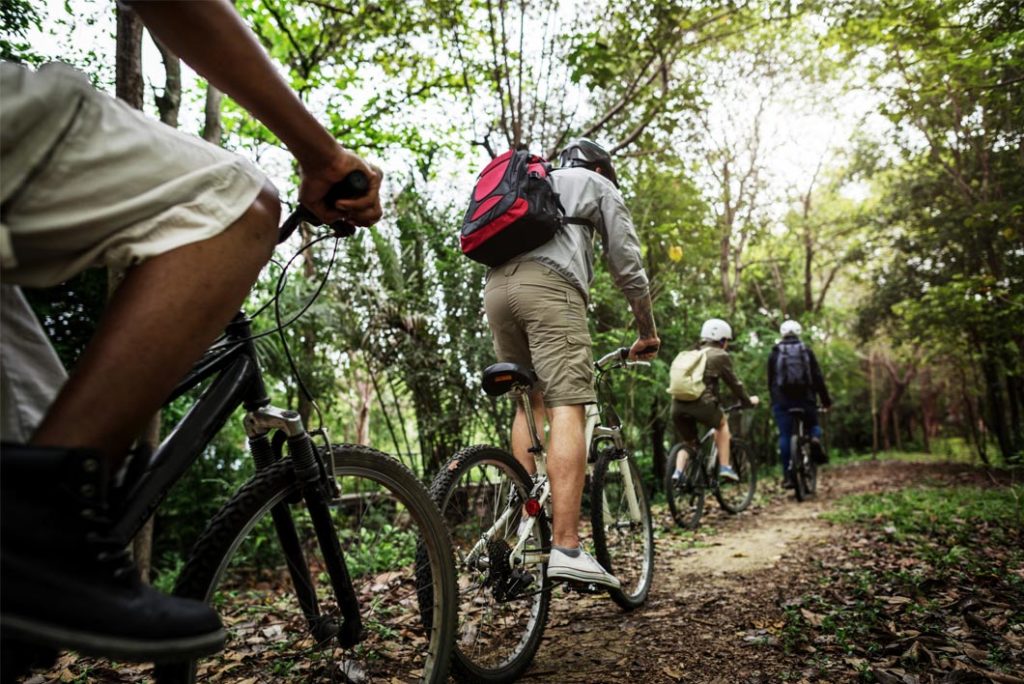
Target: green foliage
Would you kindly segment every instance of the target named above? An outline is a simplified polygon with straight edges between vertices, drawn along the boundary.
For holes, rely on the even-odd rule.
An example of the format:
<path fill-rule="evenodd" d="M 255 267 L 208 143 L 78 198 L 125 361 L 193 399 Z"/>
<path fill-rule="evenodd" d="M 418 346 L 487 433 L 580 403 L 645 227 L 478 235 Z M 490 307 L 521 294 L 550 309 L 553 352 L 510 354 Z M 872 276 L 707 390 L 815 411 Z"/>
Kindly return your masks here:
<path fill-rule="evenodd" d="M 38 9 L 28 0 L 0 0 L 0 48 L 0 60 L 23 62 L 30 64 L 37 64 L 42 60 L 26 40 L 28 31 L 33 28 L 37 30 L 41 28 L 41 19 Z"/>
<path fill-rule="evenodd" d="M 979 526 L 998 523 L 995 542 L 1008 541 L 1000 536 L 1007 530 L 1024 525 L 1024 487 L 1018 485 L 998 489 L 970 487 L 905 489 L 881 494 L 875 493 L 846 498 L 840 501 L 841 507 L 838 511 L 826 514 L 827 518 L 838 522 L 863 524 L 881 528 L 898 539 L 931 537 L 944 539 L 947 546 L 955 548 L 959 545 L 969 545 Z"/>

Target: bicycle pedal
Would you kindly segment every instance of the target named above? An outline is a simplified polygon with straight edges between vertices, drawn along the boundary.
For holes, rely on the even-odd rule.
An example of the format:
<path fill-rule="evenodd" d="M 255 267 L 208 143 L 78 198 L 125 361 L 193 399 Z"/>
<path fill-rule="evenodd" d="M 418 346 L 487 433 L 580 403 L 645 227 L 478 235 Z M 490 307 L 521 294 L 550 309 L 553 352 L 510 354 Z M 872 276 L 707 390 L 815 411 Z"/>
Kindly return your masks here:
<path fill-rule="evenodd" d="M 604 594 L 606 590 L 601 586 L 594 583 L 583 582 L 575 580 L 565 580 L 563 583 L 567 590 L 582 594 L 595 595 Z"/>

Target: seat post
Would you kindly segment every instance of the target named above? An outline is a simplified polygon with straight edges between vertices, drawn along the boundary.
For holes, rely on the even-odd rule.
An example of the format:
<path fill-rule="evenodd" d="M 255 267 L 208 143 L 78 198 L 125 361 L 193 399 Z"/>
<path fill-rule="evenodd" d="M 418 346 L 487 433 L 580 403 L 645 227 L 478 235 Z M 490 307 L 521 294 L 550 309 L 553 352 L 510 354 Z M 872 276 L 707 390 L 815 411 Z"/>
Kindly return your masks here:
<path fill-rule="evenodd" d="M 535 420 L 530 396 L 529 389 L 517 386 L 515 389 L 518 393 L 521 408 L 524 410 L 532 444 L 528 451 L 536 457 L 543 453 L 543 445 L 540 439 Z"/>

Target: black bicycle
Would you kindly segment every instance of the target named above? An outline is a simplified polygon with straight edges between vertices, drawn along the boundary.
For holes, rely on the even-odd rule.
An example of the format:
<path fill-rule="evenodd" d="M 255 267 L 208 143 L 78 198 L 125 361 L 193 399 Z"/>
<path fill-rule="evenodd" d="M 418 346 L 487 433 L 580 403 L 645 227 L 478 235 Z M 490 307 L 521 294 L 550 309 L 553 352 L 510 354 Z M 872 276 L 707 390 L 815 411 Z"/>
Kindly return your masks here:
<path fill-rule="evenodd" d="M 686 454 L 681 476 L 675 479 L 674 474 L 680 452 L 686 448 L 682 443 L 674 444 L 668 453 L 663 484 L 670 512 L 676 523 L 687 529 L 697 529 L 703 514 L 707 492 L 712 492 L 723 509 L 732 514 L 740 513 L 749 506 L 756 490 L 757 477 L 756 466 L 747 446 L 742 440 L 735 438 L 730 439 L 730 462 L 738 480 L 724 480 L 719 477 L 720 460 L 717 447 L 713 438 L 716 431 L 712 428 L 701 438 L 697 454 Z M 729 414 L 742 408 L 740 403 L 725 409 L 725 413 Z"/>
<path fill-rule="evenodd" d="M 440 512 L 414 474 L 390 456 L 362 445 L 332 445 L 324 429 L 308 432 L 297 412 L 271 406 L 254 341 L 283 328 L 278 311 L 278 330 L 253 335 L 250 319 L 240 312 L 169 397 L 168 404 L 208 380 L 208 385 L 176 427 L 149 458 L 133 458 L 110 536 L 125 547 L 240 405 L 245 411 L 243 422 L 256 472 L 209 522 L 180 573 L 174 594 L 210 602 L 220 615 L 228 636 L 225 650 L 207 660 L 158 664 L 154 673 L 158 683 L 203 681 L 216 673 L 219 681 L 446 681 L 455 628 L 456 585 L 450 538 Z M 301 221 L 320 223 L 302 207 L 283 224 L 280 239 L 285 240 Z M 333 226 L 336 238 L 355 230 L 345 224 Z M 339 194 L 339 183 L 327 202 L 353 193 Z"/>
<path fill-rule="evenodd" d="M 805 411 L 799 407 L 789 409 L 793 427 L 793 433 L 790 439 L 790 474 L 794 487 L 796 499 L 801 502 L 812 496 L 816 493 L 817 481 L 817 463 L 813 451 L 811 438 L 806 429 L 805 420 Z"/>

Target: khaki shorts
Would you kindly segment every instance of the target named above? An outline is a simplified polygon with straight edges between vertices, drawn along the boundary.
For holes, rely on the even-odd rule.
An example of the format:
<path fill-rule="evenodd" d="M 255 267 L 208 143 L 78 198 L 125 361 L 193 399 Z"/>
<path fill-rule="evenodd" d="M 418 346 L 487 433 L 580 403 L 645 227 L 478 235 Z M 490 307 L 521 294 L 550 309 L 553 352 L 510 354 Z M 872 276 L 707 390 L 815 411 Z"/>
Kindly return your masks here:
<path fill-rule="evenodd" d="M 527 261 L 494 268 L 489 274 L 485 290 L 485 305 L 488 321 L 493 335 L 495 352 L 499 361 L 516 363 L 533 369 L 537 374 L 545 405 L 551 407 L 596 403 L 592 347 L 586 316 L 586 305 L 580 292 L 559 274 L 537 262 Z"/>
<path fill-rule="evenodd" d="M 221 234 L 249 208 L 267 181 L 264 175 L 243 158 L 162 124 L 91 87 L 84 75 L 63 64 L 46 65 L 36 73 L 11 63 L 0 63 L 0 266 L 2 306 L 0 313 L 0 438 L 27 442 L 67 377 L 58 358 L 17 285 L 42 287 L 55 285 L 92 266 L 106 266 L 118 273 L 151 257 Z"/>
<path fill-rule="evenodd" d="M 52 64 L 36 72 L 5 62 L 0 67 L 0 257 L 5 283 L 42 287 L 55 285 L 92 266 L 108 266 L 117 273 L 159 254 L 218 235 L 247 211 L 266 182 L 265 176 L 243 158 L 163 124 L 92 88 L 84 76 L 66 65 Z"/>
<path fill-rule="evenodd" d="M 698 434 L 697 423 L 701 423 L 708 428 L 718 428 L 724 418 L 724 414 L 721 408 L 715 400 L 705 396 L 693 401 L 672 400 L 671 415 L 676 434 L 677 441 L 695 446 L 702 434 Z"/>

